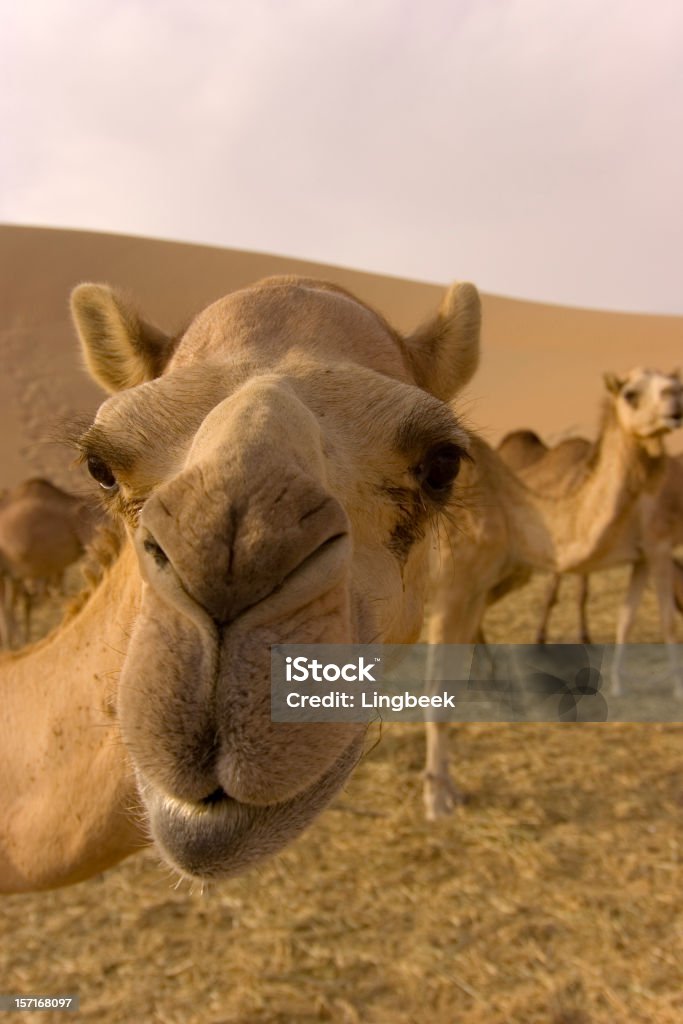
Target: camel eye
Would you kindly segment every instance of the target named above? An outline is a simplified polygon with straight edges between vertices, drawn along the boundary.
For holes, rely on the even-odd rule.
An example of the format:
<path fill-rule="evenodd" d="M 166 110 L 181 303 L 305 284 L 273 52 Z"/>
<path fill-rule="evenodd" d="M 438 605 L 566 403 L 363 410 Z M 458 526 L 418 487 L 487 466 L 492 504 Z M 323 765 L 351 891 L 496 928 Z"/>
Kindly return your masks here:
<path fill-rule="evenodd" d="M 446 497 L 449 493 L 453 483 L 458 475 L 465 452 L 457 445 L 453 443 L 446 443 L 437 446 L 430 450 L 424 460 L 416 469 L 416 474 L 423 488 L 429 496 L 437 499 Z"/>
<path fill-rule="evenodd" d="M 639 391 L 632 389 L 628 389 L 623 392 L 623 397 L 628 404 L 635 408 L 638 404 L 639 398 Z"/>
<path fill-rule="evenodd" d="M 118 486 L 117 481 L 112 471 L 103 460 L 93 455 L 89 455 L 86 461 L 87 467 L 90 474 L 104 490 L 110 491 L 115 490 Z"/>

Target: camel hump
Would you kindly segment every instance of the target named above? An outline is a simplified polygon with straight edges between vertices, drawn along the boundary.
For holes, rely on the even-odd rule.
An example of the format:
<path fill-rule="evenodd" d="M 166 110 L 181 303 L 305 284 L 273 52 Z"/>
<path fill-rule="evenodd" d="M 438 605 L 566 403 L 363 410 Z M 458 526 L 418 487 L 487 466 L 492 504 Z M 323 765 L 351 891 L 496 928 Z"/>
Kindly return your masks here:
<path fill-rule="evenodd" d="M 537 433 L 530 429 L 520 429 L 507 433 L 498 446 L 498 453 L 503 461 L 513 470 L 523 469 L 537 461 L 549 450 Z"/>
<path fill-rule="evenodd" d="M 11 493 L 14 498 L 33 497 L 57 498 L 64 497 L 73 497 L 45 478 L 37 477 L 33 477 L 21 482 L 15 487 Z"/>
<path fill-rule="evenodd" d="M 22 482 L 6 494 L 0 505 L 0 553 L 4 566 L 16 578 L 46 579 L 59 574 L 81 555 L 94 534 L 99 518 L 82 499 L 63 490 L 44 478 L 34 477 Z"/>

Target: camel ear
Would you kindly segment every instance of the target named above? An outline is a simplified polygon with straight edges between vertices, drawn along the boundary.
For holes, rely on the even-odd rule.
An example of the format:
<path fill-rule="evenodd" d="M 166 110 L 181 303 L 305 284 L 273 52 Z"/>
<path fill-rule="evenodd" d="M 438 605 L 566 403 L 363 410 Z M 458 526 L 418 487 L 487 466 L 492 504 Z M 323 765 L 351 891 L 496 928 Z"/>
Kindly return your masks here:
<path fill-rule="evenodd" d="M 161 374 L 173 350 L 173 341 L 162 332 L 146 322 L 118 295 L 109 286 L 86 283 L 75 288 L 71 295 L 71 313 L 82 347 L 85 363 L 91 375 L 106 391 L 113 393 L 153 379 Z"/>
<path fill-rule="evenodd" d="M 625 382 L 619 378 L 616 374 L 607 371 L 603 376 L 604 383 L 606 388 L 610 393 L 615 395 L 619 394 Z"/>
<path fill-rule="evenodd" d="M 418 385 L 444 401 L 448 401 L 469 382 L 477 368 L 479 361 L 479 341 L 481 322 L 481 304 L 479 294 L 475 286 L 468 283 L 456 283 L 447 291 L 436 316 L 405 339 L 409 357 Z"/>

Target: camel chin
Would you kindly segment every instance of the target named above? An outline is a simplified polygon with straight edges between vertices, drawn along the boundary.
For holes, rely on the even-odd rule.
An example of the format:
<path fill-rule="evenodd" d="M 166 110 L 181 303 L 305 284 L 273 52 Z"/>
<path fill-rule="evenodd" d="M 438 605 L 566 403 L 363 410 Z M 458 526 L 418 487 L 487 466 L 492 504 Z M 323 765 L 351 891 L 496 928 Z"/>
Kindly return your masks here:
<path fill-rule="evenodd" d="M 201 804 L 186 802 L 165 796 L 140 778 L 139 785 L 144 796 L 150 832 L 162 857 L 174 868 L 186 876 L 200 880 L 221 879 L 240 873 L 253 864 L 278 852 L 299 835 L 329 803 L 342 787 L 362 755 L 363 739 L 361 734 L 355 738 L 332 766 L 309 787 L 288 800 L 266 806 L 256 806 L 234 800 L 221 792 L 213 794 Z"/>

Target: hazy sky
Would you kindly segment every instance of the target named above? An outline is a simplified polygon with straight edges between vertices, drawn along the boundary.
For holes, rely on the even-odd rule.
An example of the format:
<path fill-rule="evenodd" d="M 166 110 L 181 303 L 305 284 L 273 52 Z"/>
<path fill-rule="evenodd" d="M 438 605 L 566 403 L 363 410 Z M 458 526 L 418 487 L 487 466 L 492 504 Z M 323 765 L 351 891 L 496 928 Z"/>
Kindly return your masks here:
<path fill-rule="evenodd" d="M 286 254 L 434 281 L 468 277 L 486 290 L 516 296 L 608 308 L 683 313 L 683 3 L 670 0 L 327 0 L 1 0 L 0 65 L 1 156 L 0 219 L 6 222 L 68 226 L 155 236 Z"/>

